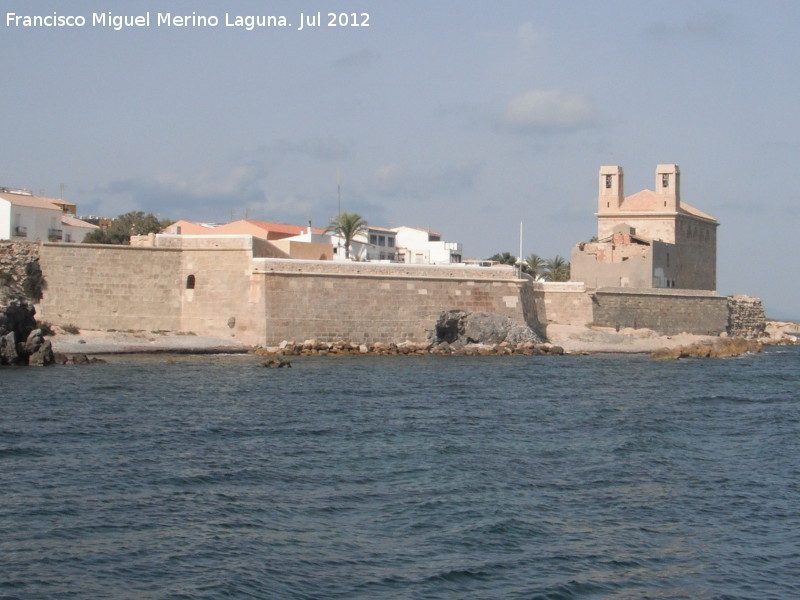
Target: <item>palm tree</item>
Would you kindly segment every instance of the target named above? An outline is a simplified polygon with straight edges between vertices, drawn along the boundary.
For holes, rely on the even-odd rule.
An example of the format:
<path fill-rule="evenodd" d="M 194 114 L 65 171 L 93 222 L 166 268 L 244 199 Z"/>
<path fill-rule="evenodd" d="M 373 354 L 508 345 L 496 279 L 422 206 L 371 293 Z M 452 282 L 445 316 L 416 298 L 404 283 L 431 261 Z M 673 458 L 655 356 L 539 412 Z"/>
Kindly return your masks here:
<path fill-rule="evenodd" d="M 570 275 L 570 264 L 562 257 L 557 254 L 554 258 L 545 260 L 544 272 L 544 276 L 547 280 L 559 282 L 569 281 Z"/>
<path fill-rule="evenodd" d="M 541 274 L 545 267 L 545 260 L 535 253 L 532 253 L 527 257 L 523 263 L 523 271 L 532 276 L 534 279 Z"/>
<path fill-rule="evenodd" d="M 500 264 L 515 265 L 517 264 L 517 257 L 506 251 L 506 252 L 495 254 L 487 259 L 487 260 L 496 262 Z"/>
<path fill-rule="evenodd" d="M 366 232 L 368 224 L 361 216 L 356 213 L 347 213 L 345 212 L 332 219 L 326 231 L 334 234 L 344 239 L 344 245 L 346 254 L 346 258 L 350 258 L 350 246 L 351 242 L 358 234 Z"/>

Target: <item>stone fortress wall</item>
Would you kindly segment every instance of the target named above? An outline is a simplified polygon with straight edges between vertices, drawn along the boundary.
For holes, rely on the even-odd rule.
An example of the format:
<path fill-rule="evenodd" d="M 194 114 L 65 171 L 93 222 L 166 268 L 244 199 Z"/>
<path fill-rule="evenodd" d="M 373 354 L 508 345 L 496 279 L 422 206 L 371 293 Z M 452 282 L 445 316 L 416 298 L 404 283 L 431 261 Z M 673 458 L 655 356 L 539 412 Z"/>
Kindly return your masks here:
<path fill-rule="evenodd" d="M 40 261 L 47 285 L 38 308 L 38 317 L 55 325 L 73 325 L 83 329 L 167 330 L 230 338 L 252 345 L 275 345 L 284 340 L 348 341 L 361 343 L 388 342 L 425 342 L 439 315 L 446 310 L 495 313 L 542 332 L 549 323 L 649 328 L 667 335 L 679 333 L 719 334 L 746 321 L 759 321 L 750 303 L 735 302 L 707 291 L 612 288 L 588 289 L 581 283 L 540 283 L 518 278 L 511 268 L 499 268 L 296 260 L 263 257 L 272 252 L 249 236 L 233 236 L 223 239 L 184 239 L 179 246 L 168 241 L 163 247 L 107 246 L 53 243 L 40 246 Z"/>
<path fill-rule="evenodd" d="M 55 325 L 72 325 L 84 329 L 167 330 L 234 338 L 248 344 L 273 345 L 283 340 L 356 341 L 361 342 L 424 341 L 442 311 L 454 309 L 503 315 L 520 324 L 537 325 L 536 306 L 530 286 L 515 277 L 511 268 L 447 267 L 348 262 L 290 260 L 261 257 L 265 250 L 249 236 L 233 236 L 223 239 L 184 239 L 179 248 L 169 239 L 164 247 L 108 246 L 78 244 L 44 244 L 41 249 L 41 266 L 48 284 L 39 306 L 39 318 Z"/>

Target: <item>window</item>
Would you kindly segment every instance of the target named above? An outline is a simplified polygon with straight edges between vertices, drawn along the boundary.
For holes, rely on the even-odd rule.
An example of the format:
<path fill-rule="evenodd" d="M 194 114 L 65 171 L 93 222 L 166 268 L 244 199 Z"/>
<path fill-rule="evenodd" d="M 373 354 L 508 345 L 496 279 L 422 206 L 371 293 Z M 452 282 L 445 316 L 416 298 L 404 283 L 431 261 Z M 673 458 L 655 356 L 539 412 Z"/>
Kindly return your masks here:
<path fill-rule="evenodd" d="M 192 273 L 187 277 L 186 284 L 186 289 L 192 290 L 195 289 L 195 284 L 196 282 L 195 277 Z"/>
<path fill-rule="evenodd" d="M 386 241 L 385 236 L 382 235 L 378 237 L 378 245 L 381 246 L 386 246 Z"/>
<path fill-rule="evenodd" d="M 611 189 L 612 187 L 612 176 L 610 175 L 605 175 L 605 188 L 607 189 Z"/>
<path fill-rule="evenodd" d="M 370 244 L 377 245 L 378 243 L 378 236 L 375 234 L 370 234 Z"/>
<path fill-rule="evenodd" d="M 662 175 L 662 187 L 664 188 L 668 188 L 669 186 L 669 174 L 665 173 L 663 174 Z"/>
<path fill-rule="evenodd" d="M 388 247 L 390 248 L 394 248 L 395 246 L 395 238 L 393 237 L 388 237 L 387 242 L 388 240 Z"/>

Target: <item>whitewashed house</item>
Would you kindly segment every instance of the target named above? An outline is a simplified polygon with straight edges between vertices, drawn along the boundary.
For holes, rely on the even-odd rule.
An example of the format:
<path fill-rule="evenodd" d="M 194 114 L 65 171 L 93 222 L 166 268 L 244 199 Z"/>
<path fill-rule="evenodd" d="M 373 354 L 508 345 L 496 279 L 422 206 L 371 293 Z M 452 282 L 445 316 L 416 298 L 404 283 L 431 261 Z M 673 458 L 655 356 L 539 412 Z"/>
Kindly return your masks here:
<path fill-rule="evenodd" d="M 4 240 L 33 242 L 52 241 L 59 242 L 64 241 L 81 242 L 88 233 L 97 227 L 74 217 L 70 212 L 74 212 L 75 205 L 58 199 L 34 196 L 31 191 L 15 189 L 0 188 L 0 239 Z"/>
<path fill-rule="evenodd" d="M 396 233 L 397 261 L 412 264 L 429 264 L 440 265 L 462 263 L 462 247 L 460 242 L 442 242 L 440 234 L 427 230 L 405 226 L 401 226 L 391 229 Z"/>

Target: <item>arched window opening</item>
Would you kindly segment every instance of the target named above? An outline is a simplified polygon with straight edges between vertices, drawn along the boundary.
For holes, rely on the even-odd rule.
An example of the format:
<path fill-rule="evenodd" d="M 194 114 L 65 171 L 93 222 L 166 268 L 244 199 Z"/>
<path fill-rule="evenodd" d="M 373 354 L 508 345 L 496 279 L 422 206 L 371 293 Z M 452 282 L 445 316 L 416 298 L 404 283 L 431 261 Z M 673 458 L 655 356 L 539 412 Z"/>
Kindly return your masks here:
<path fill-rule="evenodd" d="M 195 289 L 195 284 L 196 282 L 195 277 L 192 273 L 187 277 L 186 284 L 186 289 L 190 289 L 191 290 Z"/>

